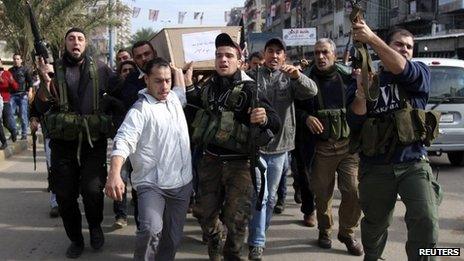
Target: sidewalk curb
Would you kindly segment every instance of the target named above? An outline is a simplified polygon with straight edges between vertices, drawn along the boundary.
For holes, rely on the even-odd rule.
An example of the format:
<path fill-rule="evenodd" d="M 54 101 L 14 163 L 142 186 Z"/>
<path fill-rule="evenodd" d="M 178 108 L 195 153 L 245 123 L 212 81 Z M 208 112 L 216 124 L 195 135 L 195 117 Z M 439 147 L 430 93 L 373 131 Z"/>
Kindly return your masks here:
<path fill-rule="evenodd" d="M 4 161 L 11 157 L 11 156 L 19 154 L 24 151 L 28 149 L 29 146 L 33 147 L 32 146 L 32 136 L 28 134 L 28 139 L 26 140 L 18 140 L 15 142 L 10 141 L 12 140 L 8 140 L 8 146 L 5 150 L 0 150 L 0 162 Z M 43 143 L 43 137 L 42 133 L 37 133 L 37 143 Z"/>

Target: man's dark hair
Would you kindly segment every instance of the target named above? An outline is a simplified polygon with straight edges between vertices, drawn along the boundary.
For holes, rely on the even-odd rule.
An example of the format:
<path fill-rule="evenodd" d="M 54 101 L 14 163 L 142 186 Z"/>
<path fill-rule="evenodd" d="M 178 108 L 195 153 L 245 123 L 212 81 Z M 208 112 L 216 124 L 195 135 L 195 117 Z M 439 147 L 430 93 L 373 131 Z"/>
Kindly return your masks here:
<path fill-rule="evenodd" d="M 260 60 L 264 59 L 263 54 L 260 52 L 253 52 L 249 57 L 249 61 L 250 61 L 255 57 L 259 59 Z"/>
<path fill-rule="evenodd" d="M 133 44 L 135 45 L 132 46 L 131 53 L 132 51 L 132 56 L 134 56 L 134 49 L 135 49 L 144 45 L 148 45 L 151 49 L 153 51 L 155 58 L 157 55 L 157 53 L 153 46 L 149 41 L 143 40 L 141 41 L 139 41 Z"/>
<path fill-rule="evenodd" d="M 21 54 L 17 53 L 14 53 L 12 57 L 14 58 L 16 56 L 20 56 L 22 58 Z"/>
<path fill-rule="evenodd" d="M 137 67 L 137 66 L 135 62 L 131 60 L 127 60 L 122 62 L 118 65 L 117 70 L 117 74 L 120 75 L 122 70 L 122 67 L 125 65 L 129 64 L 133 66 L 135 70 Z"/>
<path fill-rule="evenodd" d="M 156 59 L 151 60 L 145 65 L 143 70 L 145 74 L 149 75 L 152 73 L 152 69 L 156 67 L 158 68 L 161 67 L 165 67 L 170 68 L 169 62 L 163 58 L 159 57 L 155 58 Z"/>
<path fill-rule="evenodd" d="M 123 52 L 128 52 L 129 54 L 129 52 L 126 48 L 122 48 L 118 50 L 116 55 L 117 55 Z"/>
<path fill-rule="evenodd" d="M 394 27 L 388 31 L 386 38 L 386 42 L 388 45 L 392 42 L 393 38 L 396 34 L 401 34 L 399 35 L 410 37 L 414 39 L 414 35 L 409 31 L 401 27 Z"/>

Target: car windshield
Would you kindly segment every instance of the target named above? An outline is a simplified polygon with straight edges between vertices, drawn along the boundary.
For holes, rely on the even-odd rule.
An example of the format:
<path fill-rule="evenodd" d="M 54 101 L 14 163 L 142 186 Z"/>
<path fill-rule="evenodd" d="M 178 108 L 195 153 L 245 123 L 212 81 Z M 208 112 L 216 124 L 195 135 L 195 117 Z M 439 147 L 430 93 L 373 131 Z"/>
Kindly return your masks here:
<path fill-rule="evenodd" d="M 430 98 L 433 100 L 447 98 L 451 98 L 444 102 L 453 102 L 456 100 L 460 100 L 461 102 L 464 97 L 464 68 L 447 66 L 430 66 L 431 76 L 431 87 Z"/>

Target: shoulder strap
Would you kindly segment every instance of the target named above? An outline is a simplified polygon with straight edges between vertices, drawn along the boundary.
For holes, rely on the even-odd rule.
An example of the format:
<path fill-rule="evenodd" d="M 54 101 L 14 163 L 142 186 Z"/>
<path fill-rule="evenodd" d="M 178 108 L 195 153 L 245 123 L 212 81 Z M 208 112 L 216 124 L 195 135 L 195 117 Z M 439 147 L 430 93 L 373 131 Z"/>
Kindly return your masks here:
<path fill-rule="evenodd" d="M 345 84 L 339 72 L 337 71 L 336 73 L 338 81 L 340 82 L 340 88 L 342 96 L 342 105 L 344 109 L 346 106 L 346 101 Z M 318 101 L 320 109 L 324 109 L 325 106 L 324 105 L 320 83 L 318 76 L 314 77 L 316 84 L 319 90 L 317 94 Z"/>
<path fill-rule="evenodd" d="M 59 97 L 60 101 L 59 106 L 61 111 L 67 112 L 69 109 L 68 97 L 67 90 L 67 86 L 65 78 L 65 69 L 61 61 L 57 63 L 56 67 L 56 71 L 57 81 L 59 89 Z"/>
<path fill-rule="evenodd" d="M 89 59 L 90 63 L 90 72 L 89 70 L 91 81 L 92 79 L 93 91 L 93 109 L 94 113 L 99 111 L 99 85 L 97 69 L 95 63 L 92 58 Z"/>
<path fill-rule="evenodd" d="M 234 108 L 237 104 L 239 96 L 240 93 L 243 88 L 244 84 L 242 83 L 239 84 L 235 86 L 234 87 L 231 93 L 225 103 L 226 108 L 230 110 Z"/>
<path fill-rule="evenodd" d="M 392 92 L 394 92 L 394 88 L 398 89 L 399 96 L 400 102 L 400 108 L 405 108 L 409 106 L 411 106 L 409 98 L 409 96 L 406 91 L 402 88 L 400 88 L 396 83 L 395 85 L 394 83 Z"/>

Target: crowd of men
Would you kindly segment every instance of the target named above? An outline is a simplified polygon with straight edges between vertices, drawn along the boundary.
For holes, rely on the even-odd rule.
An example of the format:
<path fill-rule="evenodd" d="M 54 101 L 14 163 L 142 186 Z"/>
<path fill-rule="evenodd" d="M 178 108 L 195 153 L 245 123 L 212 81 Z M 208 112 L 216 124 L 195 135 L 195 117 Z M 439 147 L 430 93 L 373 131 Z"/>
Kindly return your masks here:
<path fill-rule="evenodd" d="M 88 55 L 88 44 L 85 32 L 78 28 L 71 28 L 65 35 L 63 56 L 52 66 L 39 59 L 38 66 L 41 82 L 31 103 L 29 117 L 27 108 L 32 82 L 21 65 L 21 57 L 16 54 L 11 72 L 1 70 L 0 86 L 3 99 L 3 117 L 14 141 L 17 135 L 16 124 L 10 120 L 17 107 L 21 121 L 21 138 L 26 137 L 28 116 L 32 132 L 42 125 L 47 142 L 50 190 L 56 197 L 57 209 L 71 243 L 66 252 L 67 258 L 78 258 L 84 250 L 85 242 L 78 199 L 81 195 L 90 236 L 90 246 L 97 250 L 103 247 L 105 239 L 102 227 L 104 193 L 114 200 L 115 228 L 127 227 L 127 188 L 130 183 L 137 229 L 134 251 L 134 260 L 173 260 L 181 242 L 186 215 L 190 205 L 201 227 L 210 260 L 240 260 L 247 228 L 248 260 L 261 260 L 265 254 L 266 234 L 270 227 L 272 215 L 284 211 L 285 193 L 285 178 L 290 169 L 294 178 L 295 200 L 300 203 L 304 225 L 319 229 L 318 247 L 331 249 L 333 225 L 332 204 L 335 180 L 341 193 L 338 240 L 345 244 L 349 254 L 363 257 L 368 261 L 381 259 L 387 241 L 388 229 L 398 193 L 406 206 L 405 220 L 408 230 L 406 250 L 409 260 L 433 260 L 433 257 L 418 257 L 418 249 L 435 247 L 438 236 L 438 208 L 441 198 L 440 187 L 431 172 L 422 138 L 409 139 L 395 133 L 401 128 L 392 118 L 404 111 L 424 111 L 430 87 L 430 72 L 424 64 L 412 61 L 413 37 L 406 29 L 393 29 L 384 42 L 361 20 L 353 23 L 353 40 L 370 45 L 381 59 L 383 68 L 378 74 L 380 91 L 385 94 L 372 101 L 367 100 L 360 69 L 354 69 L 337 61 L 335 43 L 329 38 L 318 39 L 314 47 L 314 62 L 304 68 L 287 63 L 286 44 L 279 38 L 269 39 L 261 53 L 253 53 L 246 62 L 240 47 L 228 34 L 222 33 L 216 37 L 215 72 L 202 78 L 194 73 L 194 62 L 180 69 L 157 55 L 156 47 L 147 41 L 136 42 L 130 51 L 121 49 L 116 55 L 117 67 L 115 72 L 106 65 Z M 113 141 L 109 170 L 107 164 L 107 142 L 110 137 Z M 360 242 L 354 237 L 362 213 Z M 259 148 L 259 156 L 249 146 L 251 139 Z M 0 132 L 3 147 L 7 145 L 4 135 Z M 250 174 L 264 171 L 263 176 Z"/>

